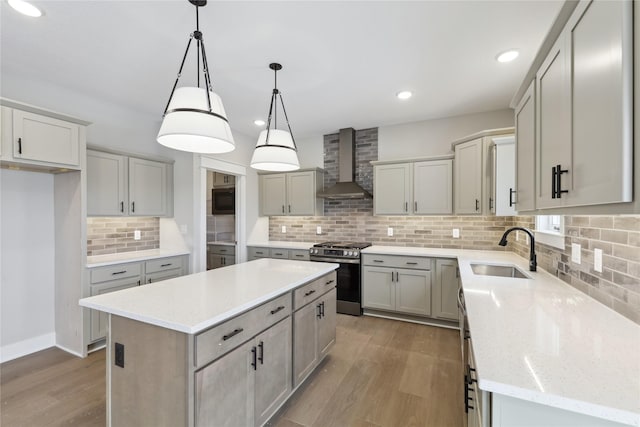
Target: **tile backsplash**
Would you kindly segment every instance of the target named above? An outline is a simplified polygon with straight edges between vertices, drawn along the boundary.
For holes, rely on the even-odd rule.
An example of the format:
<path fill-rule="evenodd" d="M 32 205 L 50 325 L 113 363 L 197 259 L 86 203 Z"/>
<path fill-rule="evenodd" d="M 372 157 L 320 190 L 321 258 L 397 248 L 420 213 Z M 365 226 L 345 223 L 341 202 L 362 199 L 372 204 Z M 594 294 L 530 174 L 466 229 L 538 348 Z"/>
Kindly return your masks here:
<path fill-rule="evenodd" d="M 87 255 L 89 256 L 155 249 L 159 248 L 159 218 L 155 217 L 89 217 L 87 220 Z M 141 234 L 141 240 L 134 240 L 134 230 L 140 230 Z"/>

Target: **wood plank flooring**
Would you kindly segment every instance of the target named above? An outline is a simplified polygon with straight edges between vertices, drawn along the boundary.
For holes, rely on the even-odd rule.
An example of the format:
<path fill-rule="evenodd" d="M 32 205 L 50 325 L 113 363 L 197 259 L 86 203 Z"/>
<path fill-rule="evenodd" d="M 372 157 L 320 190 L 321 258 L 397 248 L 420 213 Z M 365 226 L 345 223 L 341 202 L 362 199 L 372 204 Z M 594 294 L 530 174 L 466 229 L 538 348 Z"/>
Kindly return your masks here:
<path fill-rule="evenodd" d="M 279 412 L 269 424 L 274 427 L 329 426 L 383 427 L 410 426 L 458 427 L 462 425 L 462 365 L 459 352 L 458 331 L 377 318 L 338 315 L 337 342 L 325 361 Z M 105 406 L 105 350 L 93 353 L 87 359 L 80 359 L 56 348 L 52 348 L 0 365 L 0 426 L 104 426 L 106 421 Z"/>

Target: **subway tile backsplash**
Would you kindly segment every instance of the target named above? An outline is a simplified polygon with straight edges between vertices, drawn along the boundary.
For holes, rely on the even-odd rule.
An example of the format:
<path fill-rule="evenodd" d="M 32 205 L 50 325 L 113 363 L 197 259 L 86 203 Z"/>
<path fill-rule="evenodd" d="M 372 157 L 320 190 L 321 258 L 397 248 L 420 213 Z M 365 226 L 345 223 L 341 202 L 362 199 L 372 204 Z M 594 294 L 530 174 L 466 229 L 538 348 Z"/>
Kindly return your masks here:
<path fill-rule="evenodd" d="M 110 254 L 116 253 L 147 250 L 159 248 L 159 218 L 155 217 L 89 217 L 87 220 L 87 256 Z M 134 240 L 134 230 L 141 230 L 141 240 Z"/>

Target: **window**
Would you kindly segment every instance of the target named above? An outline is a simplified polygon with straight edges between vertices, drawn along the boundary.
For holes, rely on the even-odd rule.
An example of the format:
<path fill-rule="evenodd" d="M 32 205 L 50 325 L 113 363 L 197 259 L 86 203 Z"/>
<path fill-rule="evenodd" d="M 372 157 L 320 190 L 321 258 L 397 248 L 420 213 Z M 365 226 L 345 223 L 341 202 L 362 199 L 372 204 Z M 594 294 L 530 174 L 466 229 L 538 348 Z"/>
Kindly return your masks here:
<path fill-rule="evenodd" d="M 565 249 L 564 236 L 564 217 L 560 215 L 536 215 L 535 225 L 536 229 L 535 236 L 537 241 L 560 249 Z"/>

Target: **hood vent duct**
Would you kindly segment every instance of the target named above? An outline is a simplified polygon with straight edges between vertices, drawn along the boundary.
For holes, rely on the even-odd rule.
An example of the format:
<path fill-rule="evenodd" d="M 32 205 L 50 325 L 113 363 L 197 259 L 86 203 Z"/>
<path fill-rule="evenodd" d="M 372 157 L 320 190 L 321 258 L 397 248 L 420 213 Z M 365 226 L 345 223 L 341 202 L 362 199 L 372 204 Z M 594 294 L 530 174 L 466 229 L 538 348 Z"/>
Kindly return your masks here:
<path fill-rule="evenodd" d="M 345 199 L 357 199 L 372 198 L 372 195 L 355 182 L 355 131 L 352 127 L 339 130 L 338 172 L 338 181 L 335 185 L 316 195 L 319 197 L 336 200 Z"/>

